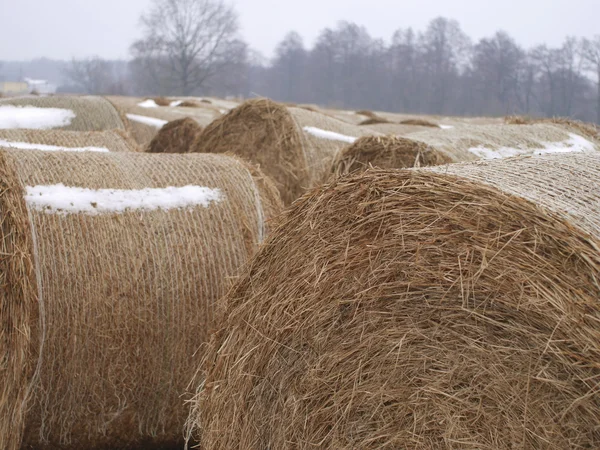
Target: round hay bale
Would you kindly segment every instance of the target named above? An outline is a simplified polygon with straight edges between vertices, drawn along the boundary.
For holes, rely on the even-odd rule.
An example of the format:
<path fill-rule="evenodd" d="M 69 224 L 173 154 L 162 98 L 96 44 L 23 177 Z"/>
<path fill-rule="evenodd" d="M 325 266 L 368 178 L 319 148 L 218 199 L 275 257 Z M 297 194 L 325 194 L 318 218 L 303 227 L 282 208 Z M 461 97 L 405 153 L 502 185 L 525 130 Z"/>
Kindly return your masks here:
<path fill-rule="evenodd" d="M 424 143 L 441 152 L 445 152 L 455 162 L 507 157 L 520 155 L 589 150 L 598 150 L 596 143 L 556 125 L 538 123 L 529 125 L 480 125 L 466 126 L 449 129 L 436 129 L 432 128 L 428 131 L 412 133 L 406 138 Z"/>
<path fill-rule="evenodd" d="M 336 153 L 358 137 L 374 133 L 372 131 L 352 126 L 325 115 L 300 108 L 289 108 L 267 99 L 254 99 L 246 102 L 210 124 L 203 131 L 194 147 L 194 152 L 209 153 L 221 153 L 230 152 L 258 164 L 266 174 L 273 179 L 280 192 L 285 204 L 290 204 L 306 190 L 323 182 L 330 174 L 332 160 Z"/>
<path fill-rule="evenodd" d="M 141 153 L 46 152 L 9 150 L 0 152 L 0 211 L 2 218 L 0 273 L 2 283 L 0 317 L 0 449 L 13 450 L 22 448 L 51 449 L 182 448 L 182 431 L 188 412 L 183 395 L 198 366 L 201 348 L 214 324 L 214 305 L 266 235 L 269 218 L 282 207 L 276 189 L 254 168 L 238 159 L 222 155 L 156 155 Z"/>
<path fill-rule="evenodd" d="M 200 104 L 194 101 L 190 100 L 185 100 L 176 106 L 181 107 L 200 108 Z"/>
<path fill-rule="evenodd" d="M 403 125 L 396 123 L 389 122 L 385 123 L 378 123 L 369 125 L 369 129 L 374 131 L 385 135 L 404 136 L 414 133 L 424 131 L 430 131 L 430 128 L 416 125 Z"/>
<path fill-rule="evenodd" d="M 123 121 L 119 111 L 108 101 L 102 97 L 92 96 L 57 96 L 39 97 L 29 96 L 1 99 L 0 102 L 0 108 L 7 106 L 43 108 L 54 108 L 69 113 L 66 121 L 63 125 L 53 126 L 52 128 L 76 131 L 101 131 L 115 129 L 126 130 L 126 125 Z"/>
<path fill-rule="evenodd" d="M 400 121 L 400 124 L 407 125 L 414 125 L 426 127 L 439 128 L 439 125 L 436 124 L 427 120 L 421 119 L 408 119 Z"/>
<path fill-rule="evenodd" d="M 205 355 L 206 378 L 194 402 L 189 431 L 204 449 L 229 448 L 286 448 L 535 449 L 597 448 L 600 444 L 600 320 L 600 191 L 600 153 L 574 153 L 491 161 L 415 170 L 375 171 L 338 180 L 301 198 L 279 219 L 279 225 L 225 299 L 225 319 Z"/>
<path fill-rule="evenodd" d="M 100 150 L 105 149 L 112 152 L 125 152 L 138 151 L 139 149 L 136 142 L 131 138 L 127 132 L 118 129 L 98 132 L 82 132 L 59 130 L 4 129 L 0 129 L 0 147 L 9 148 L 19 148 L 28 147 L 39 150 L 49 145 L 51 150 L 55 147 L 60 147 L 66 150 L 71 149 L 79 150 L 89 148 L 94 148 Z"/>
<path fill-rule="evenodd" d="M 454 162 L 450 155 L 429 146 L 425 143 L 395 136 L 367 136 L 358 139 L 355 143 L 339 152 L 332 163 L 332 171 L 336 176 L 340 176 L 359 171 L 363 171 L 371 167 L 394 169 L 440 165 Z"/>
<path fill-rule="evenodd" d="M 580 134 L 583 136 L 596 140 L 596 141 L 600 139 L 600 130 L 597 125 L 574 120 L 567 118 L 534 118 L 518 116 L 509 116 L 505 118 L 505 123 L 517 125 L 529 125 L 537 123 L 543 123 L 552 124 L 566 128 L 566 129 Z"/>
<path fill-rule="evenodd" d="M 201 99 L 200 101 L 201 103 L 212 104 L 212 102 L 210 100 L 206 99 Z"/>
<path fill-rule="evenodd" d="M 163 126 L 149 144 L 147 152 L 151 153 L 188 153 L 202 131 L 202 127 L 194 120 L 189 118 L 184 118 L 170 122 Z"/>
<path fill-rule="evenodd" d="M 157 97 L 150 99 L 153 100 L 156 104 L 156 105 L 164 107 L 169 106 L 170 106 L 171 102 L 172 101 L 165 97 L 160 96 L 162 97 Z"/>

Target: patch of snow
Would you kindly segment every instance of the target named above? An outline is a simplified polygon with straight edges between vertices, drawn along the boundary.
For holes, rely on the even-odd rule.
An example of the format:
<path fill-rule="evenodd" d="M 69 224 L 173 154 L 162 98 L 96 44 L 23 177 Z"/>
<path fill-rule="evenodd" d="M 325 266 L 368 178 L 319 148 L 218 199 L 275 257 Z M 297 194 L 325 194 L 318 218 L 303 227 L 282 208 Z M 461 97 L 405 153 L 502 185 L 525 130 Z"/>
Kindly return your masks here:
<path fill-rule="evenodd" d="M 134 121 L 158 128 L 162 128 L 168 121 L 151 117 L 138 115 L 134 114 L 126 114 L 127 118 Z"/>
<path fill-rule="evenodd" d="M 229 110 L 225 109 L 219 109 L 219 111 L 221 114 L 225 114 L 229 112 Z"/>
<path fill-rule="evenodd" d="M 48 129 L 68 126 L 77 115 L 71 109 L 49 108 L 44 108 L 29 106 L 2 105 L 0 108 L 0 129 Z"/>
<path fill-rule="evenodd" d="M 62 151 L 85 152 L 109 152 L 109 149 L 104 147 L 70 147 L 49 145 L 43 144 L 31 143 L 12 141 L 8 141 L 0 139 L 0 147 L 4 147 L 9 148 L 30 150 L 51 151 Z"/>
<path fill-rule="evenodd" d="M 155 108 L 160 106 L 152 99 L 147 99 L 143 101 L 139 103 L 138 102 L 138 106 L 145 108 Z"/>
<path fill-rule="evenodd" d="M 223 201 L 224 196 L 220 190 L 201 186 L 189 185 L 183 187 L 149 188 L 134 190 L 112 189 L 92 189 L 76 187 L 69 187 L 62 184 L 50 185 L 26 186 L 25 202 L 36 210 L 51 214 L 59 214 L 64 215 L 78 213 L 90 215 L 96 215 L 106 213 L 122 213 L 126 211 L 137 210 L 150 211 L 160 209 L 164 210 L 186 208 L 197 206 L 207 207 L 212 203 Z"/>
<path fill-rule="evenodd" d="M 441 125 L 440 123 L 439 127 L 442 129 L 453 129 L 454 127 L 455 126 L 447 125 Z"/>
<path fill-rule="evenodd" d="M 523 148 L 502 147 L 494 150 L 482 146 L 470 148 L 469 152 L 483 159 L 496 159 L 528 154 L 537 155 L 542 155 L 556 153 L 585 152 L 590 151 L 595 151 L 596 147 L 593 143 L 578 135 L 569 132 L 569 139 L 561 142 L 543 142 L 544 147 L 539 149 Z"/>
<path fill-rule="evenodd" d="M 358 138 L 320 129 L 319 128 L 307 126 L 302 129 L 306 132 L 316 137 L 323 139 L 345 142 L 351 144 L 355 142 Z"/>
<path fill-rule="evenodd" d="M 175 100 L 170 103 L 170 107 L 176 107 L 182 104 L 180 103 L 184 103 L 183 102 L 182 100 Z"/>

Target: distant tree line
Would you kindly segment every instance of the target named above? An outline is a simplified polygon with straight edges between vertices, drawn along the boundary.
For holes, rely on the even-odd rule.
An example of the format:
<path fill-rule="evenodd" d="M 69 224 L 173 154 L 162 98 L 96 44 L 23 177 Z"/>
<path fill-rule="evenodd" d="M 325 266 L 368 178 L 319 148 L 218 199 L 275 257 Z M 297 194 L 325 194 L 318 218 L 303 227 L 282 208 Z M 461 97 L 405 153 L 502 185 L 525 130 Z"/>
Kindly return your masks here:
<path fill-rule="evenodd" d="M 144 95 L 208 95 L 249 97 L 258 95 L 292 103 L 314 103 L 325 106 L 353 109 L 367 109 L 424 114 L 494 116 L 504 115 L 567 116 L 581 120 L 600 123 L 600 35 L 591 40 L 567 37 L 561 47 L 553 48 L 544 45 L 525 49 L 505 32 L 499 31 L 492 36 L 473 42 L 464 32 L 457 21 L 441 17 L 431 21 L 425 30 L 398 29 L 389 42 L 373 38 L 365 28 L 354 23 L 340 22 L 336 27 L 323 29 L 312 48 L 307 48 L 298 32 L 290 32 L 278 45 L 272 60 L 267 60 L 248 46 L 238 35 L 238 19 L 235 11 L 220 0 L 154 0 L 152 7 L 141 19 L 143 36 L 131 46 L 132 58 L 127 73 L 115 71 L 111 64 L 96 58 L 72 62 L 67 72 L 72 83 L 87 92 Z"/>

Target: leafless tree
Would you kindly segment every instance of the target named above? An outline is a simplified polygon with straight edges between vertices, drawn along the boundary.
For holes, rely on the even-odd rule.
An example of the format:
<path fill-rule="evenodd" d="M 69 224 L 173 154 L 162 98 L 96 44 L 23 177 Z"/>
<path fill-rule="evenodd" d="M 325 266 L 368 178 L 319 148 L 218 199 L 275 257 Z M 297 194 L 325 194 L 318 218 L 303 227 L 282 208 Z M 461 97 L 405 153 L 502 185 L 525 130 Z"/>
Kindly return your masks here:
<path fill-rule="evenodd" d="M 191 95 L 207 85 L 210 80 L 226 71 L 231 65 L 235 65 L 239 56 L 238 21 L 236 12 L 221 0 L 153 0 L 151 9 L 140 18 L 144 36 L 132 45 L 131 50 L 134 60 L 133 64 L 136 74 L 144 73 L 146 77 L 145 83 L 154 87 L 160 93 L 174 93 L 186 96 Z"/>
<path fill-rule="evenodd" d="M 65 70 L 65 75 L 72 84 L 84 93 L 91 94 L 112 94 L 111 89 L 114 85 L 116 81 L 114 75 L 112 66 L 110 62 L 96 56 L 91 58 L 83 59 L 73 59 Z"/>
<path fill-rule="evenodd" d="M 593 72 L 596 77 L 597 88 L 596 95 L 596 122 L 600 125 L 600 34 L 591 39 L 585 39 L 583 42 L 583 56 L 587 64 L 587 69 Z"/>

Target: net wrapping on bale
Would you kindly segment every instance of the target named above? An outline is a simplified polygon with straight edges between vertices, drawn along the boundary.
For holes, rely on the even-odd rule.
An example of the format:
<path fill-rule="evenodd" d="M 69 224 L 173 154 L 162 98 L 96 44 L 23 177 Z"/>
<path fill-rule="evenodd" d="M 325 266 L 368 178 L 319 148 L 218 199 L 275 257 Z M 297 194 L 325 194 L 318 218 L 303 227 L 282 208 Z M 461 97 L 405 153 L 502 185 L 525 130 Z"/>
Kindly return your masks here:
<path fill-rule="evenodd" d="M 21 97 L 0 99 L 0 108 L 7 106 L 14 106 L 18 108 L 25 108 L 29 107 L 38 108 L 52 108 L 58 111 L 63 111 L 69 113 L 67 123 L 61 125 L 53 126 L 52 128 L 75 131 L 100 131 L 116 129 L 126 130 L 126 126 L 119 111 L 108 101 L 102 97 L 90 96 L 57 96 L 45 97 L 31 96 L 29 97 Z M 31 125 L 25 128 L 33 128 Z"/>
<path fill-rule="evenodd" d="M 0 448 L 73 449 L 156 448 L 183 443 L 182 432 L 187 414 L 183 395 L 198 366 L 199 350 L 213 325 L 215 303 L 266 234 L 267 220 L 282 207 L 275 188 L 255 169 L 234 158 L 221 155 L 154 155 L 134 153 L 93 153 L 14 151 L 0 152 L 2 237 L 0 320 Z"/>
<path fill-rule="evenodd" d="M 107 131 L 95 132 L 82 132 L 59 130 L 4 129 L 0 131 L 0 147 L 7 148 L 28 148 L 42 150 L 47 147 L 49 150 L 59 148 L 67 150 L 72 149 L 76 151 L 85 151 L 85 149 L 92 149 L 119 152 L 126 152 L 137 151 L 137 145 L 125 131 L 116 129 Z"/>
<path fill-rule="evenodd" d="M 272 178 L 279 190 L 285 204 L 289 204 L 301 195 L 307 189 L 315 186 L 325 181 L 329 174 L 332 160 L 336 153 L 348 144 L 348 140 L 375 133 L 369 130 L 347 124 L 322 114 L 300 108 L 288 107 L 263 98 L 248 101 L 207 126 L 198 138 L 193 151 L 207 153 L 221 153 L 230 152 L 258 164 L 266 174 Z M 306 128 L 336 134 L 339 139 L 321 137 L 316 133 L 306 132 Z"/>
<path fill-rule="evenodd" d="M 359 448 L 538 449 L 597 448 L 600 444 L 600 212 L 600 153 L 590 152 L 489 161 L 414 170 L 366 172 L 360 176 L 342 178 L 301 198 L 280 219 L 280 224 L 227 297 L 223 327 L 215 334 L 205 358 L 206 378 L 197 395 L 190 418 L 190 431 L 204 449 L 244 448 Z"/>

